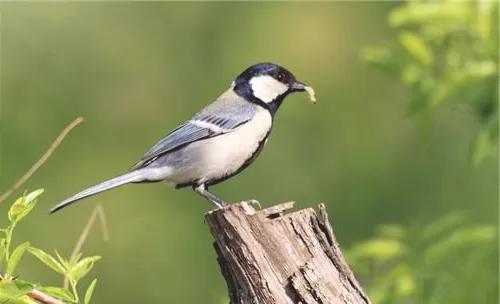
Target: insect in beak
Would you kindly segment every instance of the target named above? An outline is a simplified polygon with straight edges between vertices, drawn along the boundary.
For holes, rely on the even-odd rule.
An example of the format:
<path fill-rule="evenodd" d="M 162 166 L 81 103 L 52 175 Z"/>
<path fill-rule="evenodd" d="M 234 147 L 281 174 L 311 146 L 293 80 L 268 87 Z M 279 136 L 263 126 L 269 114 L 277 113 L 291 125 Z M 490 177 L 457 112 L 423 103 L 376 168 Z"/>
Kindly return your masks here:
<path fill-rule="evenodd" d="M 305 91 L 308 93 L 310 102 L 314 104 L 316 102 L 314 89 L 299 81 L 295 81 L 291 86 L 291 89 L 294 91 Z"/>

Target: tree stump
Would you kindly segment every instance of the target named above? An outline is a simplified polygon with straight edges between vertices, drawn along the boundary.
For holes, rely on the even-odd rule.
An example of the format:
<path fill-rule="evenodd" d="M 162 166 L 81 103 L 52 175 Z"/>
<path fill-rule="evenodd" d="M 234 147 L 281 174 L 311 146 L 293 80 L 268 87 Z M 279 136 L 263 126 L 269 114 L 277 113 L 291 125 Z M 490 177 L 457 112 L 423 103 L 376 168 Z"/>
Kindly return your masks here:
<path fill-rule="evenodd" d="M 337 303 L 370 304 L 369 300 L 362 290 L 342 255 L 330 224 L 323 204 L 319 205 L 319 218 L 313 208 L 309 208 L 288 214 L 284 214 L 285 210 L 293 208 L 294 203 L 290 202 L 257 211 L 245 201 L 209 212 L 205 217 L 215 241 L 214 246 L 218 256 L 218 262 L 228 286 L 231 304 L 280 304 L 295 303 L 308 304 L 319 303 L 324 304 Z"/>

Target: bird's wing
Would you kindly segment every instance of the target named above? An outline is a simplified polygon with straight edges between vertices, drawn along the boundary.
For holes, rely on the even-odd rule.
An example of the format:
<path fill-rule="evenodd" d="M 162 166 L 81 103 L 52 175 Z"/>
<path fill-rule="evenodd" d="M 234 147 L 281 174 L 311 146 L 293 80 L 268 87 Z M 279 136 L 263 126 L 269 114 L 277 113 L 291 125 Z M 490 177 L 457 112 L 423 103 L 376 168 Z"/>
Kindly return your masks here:
<path fill-rule="evenodd" d="M 203 109 L 191 119 L 175 129 L 162 139 L 145 154 L 142 158 L 132 169 L 133 170 L 147 166 L 160 156 L 171 151 L 191 143 L 213 137 L 236 130 L 240 126 L 251 120 L 255 114 L 255 106 L 235 94 L 229 90 L 217 100 Z"/>

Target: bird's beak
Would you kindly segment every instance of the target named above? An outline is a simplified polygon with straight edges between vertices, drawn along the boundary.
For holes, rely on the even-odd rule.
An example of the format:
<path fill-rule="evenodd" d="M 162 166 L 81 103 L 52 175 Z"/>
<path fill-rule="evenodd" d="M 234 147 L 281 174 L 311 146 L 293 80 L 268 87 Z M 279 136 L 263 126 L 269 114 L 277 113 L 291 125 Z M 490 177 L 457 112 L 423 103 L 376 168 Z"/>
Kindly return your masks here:
<path fill-rule="evenodd" d="M 291 86 L 292 91 L 305 91 L 305 87 L 307 87 L 307 85 L 299 81 L 295 81 Z"/>
<path fill-rule="evenodd" d="M 293 92 L 297 92 L 306 91 L 309 95 L 309 99 L 311 103 L 315 103 L 316 101 L 315 97 L 315 93 L 312 87 L 310 87 L 305 84 L 301 82 L 296 80 L 291 86 L 292 93 Z"/>

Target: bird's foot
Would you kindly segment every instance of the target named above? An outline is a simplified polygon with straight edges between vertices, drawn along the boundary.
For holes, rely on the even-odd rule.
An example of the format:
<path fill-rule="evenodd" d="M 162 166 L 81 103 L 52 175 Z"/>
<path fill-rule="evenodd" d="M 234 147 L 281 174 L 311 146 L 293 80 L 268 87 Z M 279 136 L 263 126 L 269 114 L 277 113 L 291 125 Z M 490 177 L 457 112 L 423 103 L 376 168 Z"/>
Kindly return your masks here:
<path fill-rule="evenodd" d="M 222 201 L 217 201 L 219 202 L 213 201 L 210 202 L 216 207 L 215 210 L 223 209 L 226 205 L 227 207 L 227 203 L 226 203 Z"/>
<path fill-rule="evenodd" d="M 256 206 L 260 209 L 262 209 L 260 202 L 254 199 L 249 199 L 251 200 L 247 200 L 246 203 L 254 207 Z"/>

